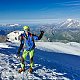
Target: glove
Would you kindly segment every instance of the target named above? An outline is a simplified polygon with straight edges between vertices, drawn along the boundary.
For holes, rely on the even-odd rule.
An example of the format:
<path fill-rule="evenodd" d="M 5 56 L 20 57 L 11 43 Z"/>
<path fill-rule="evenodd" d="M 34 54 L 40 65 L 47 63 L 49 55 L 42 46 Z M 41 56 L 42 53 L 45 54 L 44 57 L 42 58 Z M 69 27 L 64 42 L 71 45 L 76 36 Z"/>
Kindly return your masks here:
<path fill-rule="evenodd" d="M 44 34 L 44 31 L 39 31 L 43 34 Z"/>

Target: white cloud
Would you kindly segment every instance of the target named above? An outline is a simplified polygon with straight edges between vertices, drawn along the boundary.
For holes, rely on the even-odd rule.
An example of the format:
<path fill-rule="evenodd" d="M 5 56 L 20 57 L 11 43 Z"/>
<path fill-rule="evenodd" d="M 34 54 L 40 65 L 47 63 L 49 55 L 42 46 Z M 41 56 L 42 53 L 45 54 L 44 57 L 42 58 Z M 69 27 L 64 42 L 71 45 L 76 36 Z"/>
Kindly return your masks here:
<path fill-rule="evenodd" d="M 80 1 L 69 1 L 68 2 L 58 3 L 55 4 L 59 5 L 70 6 L 80 6 Z"/>

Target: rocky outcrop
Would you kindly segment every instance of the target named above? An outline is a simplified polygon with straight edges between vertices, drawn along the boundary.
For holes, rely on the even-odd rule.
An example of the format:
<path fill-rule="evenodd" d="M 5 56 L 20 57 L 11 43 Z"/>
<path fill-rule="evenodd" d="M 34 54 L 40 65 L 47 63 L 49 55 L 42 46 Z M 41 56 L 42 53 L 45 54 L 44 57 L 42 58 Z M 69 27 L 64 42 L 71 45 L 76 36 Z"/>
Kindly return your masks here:
<path fill-rule="evenodd" d="M 6 42 L 7 38 L 6 36 L 0 35 L 0 43 L 5 42 Z"/>

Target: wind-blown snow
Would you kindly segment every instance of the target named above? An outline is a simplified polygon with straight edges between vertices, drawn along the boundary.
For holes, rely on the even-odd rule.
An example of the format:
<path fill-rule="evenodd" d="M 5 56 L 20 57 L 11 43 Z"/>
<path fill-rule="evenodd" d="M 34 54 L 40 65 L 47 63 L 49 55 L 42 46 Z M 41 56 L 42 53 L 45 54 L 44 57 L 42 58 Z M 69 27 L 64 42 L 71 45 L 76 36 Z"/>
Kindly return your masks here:
<path fill-rule="evenodd" d="M 60 53 L 64 53 L 69 54 L 76 55 L 80 56 L 80 44 L 75 42 L 66 43 L 65 45 L 65 43 L 57 42 L 36 42 L 36 45 L 38 49 L 49 51 L 52 51 Z"/>

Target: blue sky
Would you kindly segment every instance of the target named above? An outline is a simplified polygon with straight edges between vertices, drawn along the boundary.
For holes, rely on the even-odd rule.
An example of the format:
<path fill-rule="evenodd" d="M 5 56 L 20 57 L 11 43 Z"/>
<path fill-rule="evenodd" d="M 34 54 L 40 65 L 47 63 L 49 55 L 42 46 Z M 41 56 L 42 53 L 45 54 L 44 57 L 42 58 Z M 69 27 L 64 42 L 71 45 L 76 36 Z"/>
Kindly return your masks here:
<path fill-rule="evenodd" d="M 0 22 L 2 21 L 6 22 L 7 21 L 12 21 L 10 20 L 14 21 L 18 21 L 19 19 L 19 21 L 23 20 L 34 19 L 65 19 L 69 18 L 78 19 L 80 18 L 80 0 L 0 0 Z"/>

